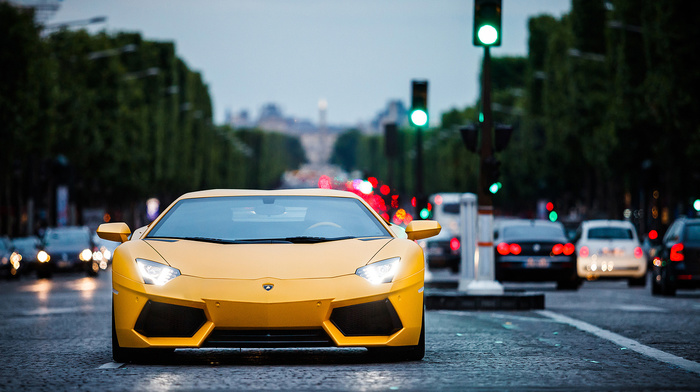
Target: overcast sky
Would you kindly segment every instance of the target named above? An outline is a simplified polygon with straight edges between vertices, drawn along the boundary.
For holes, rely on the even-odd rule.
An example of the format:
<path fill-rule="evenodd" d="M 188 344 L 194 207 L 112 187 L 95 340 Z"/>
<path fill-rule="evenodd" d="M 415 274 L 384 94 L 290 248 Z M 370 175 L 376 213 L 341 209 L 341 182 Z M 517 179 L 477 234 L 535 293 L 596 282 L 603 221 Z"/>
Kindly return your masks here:
<path fill-rule="evenodd" d="M 60 9 L 48 23 L 54 23 L 106 16 L 107 22 L 96 27 L 109 31 L 139 31 L 149 40 L 174 41 L 178 55 L 193 69 L 201 72 L 212 96 L 215 123 L 223 122 L 226 109 L 238 112 L 245 108 L 256 118 L 262 105 L 269 102 L 278 103 L 286 115 L 318 121 L 318 100 L 328 101 L 328 123 L 351 125 L 371 120 L 392 98 L 410 102 L 410 79 L 429 79 L 429 108 L 432 119 L 439 119 L 440 114 L 454 107 L 462 108 L 475 102 L 478 95 L 478 72 L 483 49 L 472 46 L 473 0 L 96 0 L 62 0 Z M 531 16 L 547 13 L 558 17 L 570 10 L 570 0 L 503 0 L 503 46 L 492 49 L 492 55 L 525 55 L 527 48 L 527 21 Z"/>

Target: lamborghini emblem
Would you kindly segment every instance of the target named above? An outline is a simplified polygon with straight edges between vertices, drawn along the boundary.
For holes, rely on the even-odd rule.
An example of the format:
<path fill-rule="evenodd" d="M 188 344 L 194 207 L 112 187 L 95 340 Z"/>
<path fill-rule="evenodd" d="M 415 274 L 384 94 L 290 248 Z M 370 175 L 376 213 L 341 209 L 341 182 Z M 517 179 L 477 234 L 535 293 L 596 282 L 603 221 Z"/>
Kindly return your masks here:
<path fill-rule="evenodd" d="M 263 288 L 267 291 L 269 291 L 275 286 L 272 284 L 263 284 Z"/>

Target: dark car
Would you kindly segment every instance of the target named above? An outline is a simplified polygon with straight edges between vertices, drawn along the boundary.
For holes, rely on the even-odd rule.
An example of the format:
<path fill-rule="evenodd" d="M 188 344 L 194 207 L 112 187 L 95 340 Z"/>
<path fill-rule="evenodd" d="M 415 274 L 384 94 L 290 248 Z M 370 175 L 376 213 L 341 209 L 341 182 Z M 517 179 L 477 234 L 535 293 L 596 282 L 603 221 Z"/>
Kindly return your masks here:
<path fill-rule="evenodd" d="M 582 281 L 578 276 L 576 269 L 576 256 L 575 247 L 567 238 L 564 227 L 561 223 L 538 220 L 507 219 L 495 222 L 494 228 L 495 264 L 496 281 L 557 281 L 557 289 L 577 289 Z"/>
<path fill-rule="evenodd" d="M 38 277 L 50 277 L 52 273 L 59 271 L 85 271 L 90 276 L 95 276 L 100 269 L 98 260 L 93 257 L 94 247 L 91 241 L 90 230 L 86 227 L 61 227 L 47 229 L 42 240 L 42 249 L 37 256 L 38 261 L 36 268 Z"/>
<path fill-rule="evenodd" d="M 677 289 L 694 288 L 700 288 L 700 219 L 679 218 L 669 227 L 653 259 L 652 280 L 652 294 L 674 296 Z"/>
<path fill-rule="evenodd" d="M 26 237 L 18 237 L 13 239 L 13 244 L 15 248 L 15 252 L 21 256 L 22 267 L 28 269 L 23 272 L 24 273 L 36 268 L 37 260 L 37 255 L 41 248 L 41 242 L 39 238 L 35 236 L 28 236 Z"/>
<path fill-rule="evenodd" d="M 14 251 L 14 247 L 12 243 L 9 239 L 3 238 L 0 241 L 0 275 L 9 278 L 14 278 L 19 277 L 21 266 L 21 257 Z"/>

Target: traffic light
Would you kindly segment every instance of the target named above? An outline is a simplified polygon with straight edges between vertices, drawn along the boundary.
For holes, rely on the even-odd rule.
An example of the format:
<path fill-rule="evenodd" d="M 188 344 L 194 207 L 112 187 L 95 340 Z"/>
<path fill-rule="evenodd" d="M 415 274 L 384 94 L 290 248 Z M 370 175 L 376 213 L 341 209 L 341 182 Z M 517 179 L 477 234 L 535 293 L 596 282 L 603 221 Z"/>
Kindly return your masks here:
<path fill-rule="evenodd" d="M 501 42 L 501 10 L 502 0 L 475 0 L 474 5 L 474 18 L 473 41 L 473 45 L 478 46 L 500 46 Z"/>
<path fill-rule="evenodd" d="M 409 115 L 409 120 L 412 125 L 418 127 L 425 127 L 428 123 L 427 99 L 428 81 L 424 80 L 412 80 L 412 103 Z"/>
<path fill-rule="evenodd" d="M 498 180 L 500 176 L 500 168 L 501 162 L 491 155 L 483 160 L 484 169 L 483 172 L 485 176 L 486 181 L 485 182 L 486 189 L 484 190 L 495 194 L 503 186 Z"/>
<path fill-rule="evenodd" d="M 497 152 L 504 150 L 508 144 L 511 138 L 513 130 L 513 126 L 501 124 L 495 124 L 495 135 L 494 150 Z"/>
<path fill-rule="evenodd" d="M 479 134 L 477 126 L 473 124 L 469 124 L 464 126 L 460 128 L 460 133 L 462 137 L 462 141 L 467 149 L 472 152 L 477 152 L 478 134 Z"/>

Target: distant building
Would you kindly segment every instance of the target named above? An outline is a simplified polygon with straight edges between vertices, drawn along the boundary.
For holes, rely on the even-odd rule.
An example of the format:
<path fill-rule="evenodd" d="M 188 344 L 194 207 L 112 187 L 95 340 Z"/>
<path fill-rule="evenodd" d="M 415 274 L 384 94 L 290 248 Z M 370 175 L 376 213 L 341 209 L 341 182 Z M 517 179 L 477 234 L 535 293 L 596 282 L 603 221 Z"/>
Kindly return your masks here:
<path fill-rule="evenodd" d="M 390 100 L 385 108 L 379 112 L 369 124 L 361 129 L 366 133 L 372 133 L 370 134 L 382 133 L 384 129 L 384 125 L 388 123 L 396 123 L 399 127 L 408 126 L 408 111 L 402 100 Z"/>

